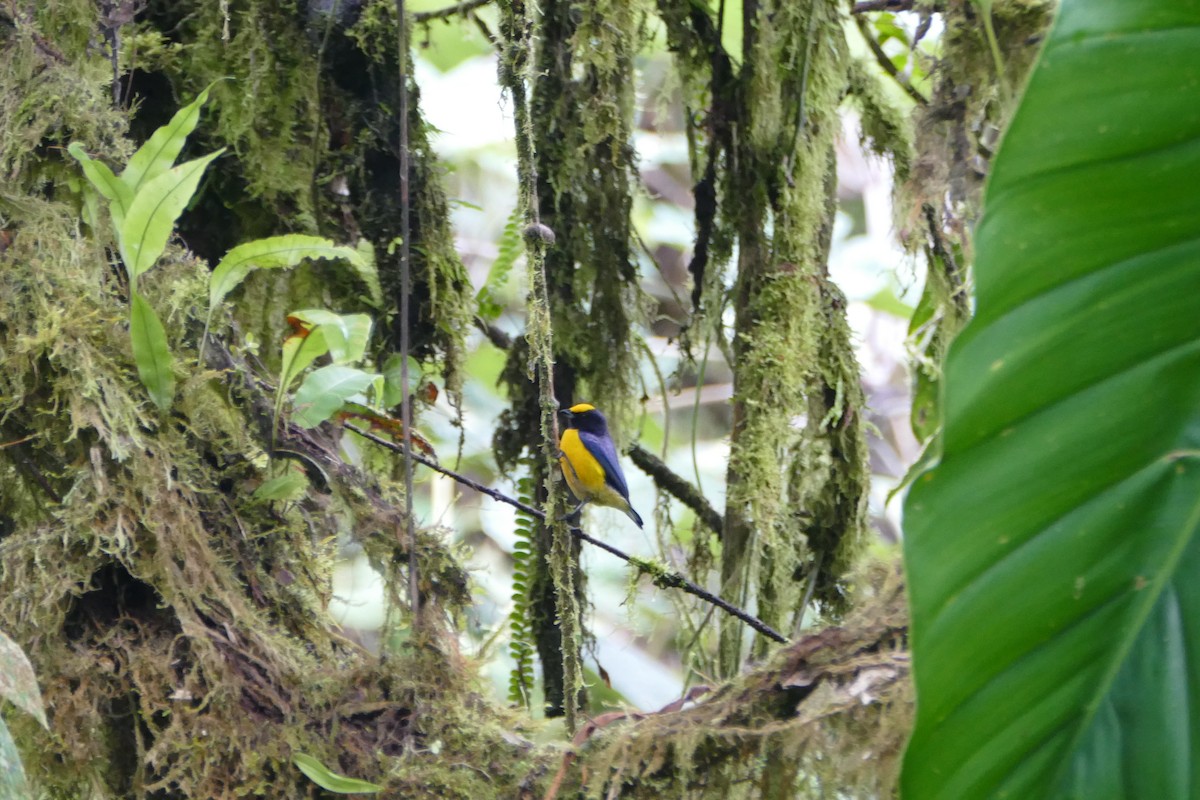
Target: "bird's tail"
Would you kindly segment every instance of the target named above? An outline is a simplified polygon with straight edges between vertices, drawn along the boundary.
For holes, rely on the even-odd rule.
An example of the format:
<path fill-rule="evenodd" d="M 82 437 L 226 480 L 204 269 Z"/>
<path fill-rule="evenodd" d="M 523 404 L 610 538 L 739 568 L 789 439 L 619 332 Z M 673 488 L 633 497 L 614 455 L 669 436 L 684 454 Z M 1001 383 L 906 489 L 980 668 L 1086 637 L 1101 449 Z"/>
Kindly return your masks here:
<path fill-rule="evenodd" d="M 636 523 L 639 528 L 643 528 L 644 526 L 643 521 L 639 514 L 634 510 L 631 504 L 627 500 L 624 510 L 627 515 Z"/>

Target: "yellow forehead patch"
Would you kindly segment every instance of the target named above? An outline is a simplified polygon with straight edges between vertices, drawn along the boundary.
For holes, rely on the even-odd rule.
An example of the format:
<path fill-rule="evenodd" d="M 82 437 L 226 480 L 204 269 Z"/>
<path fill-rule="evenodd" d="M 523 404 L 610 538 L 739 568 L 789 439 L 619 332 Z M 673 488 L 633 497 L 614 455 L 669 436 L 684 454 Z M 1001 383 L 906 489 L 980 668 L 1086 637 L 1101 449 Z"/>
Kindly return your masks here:
<path fill-rule="evenodd" d="M 577 414 L 596 410 L 593 405 L 586 403 L 579 403 L 569 408 L 569 412 Z"/>

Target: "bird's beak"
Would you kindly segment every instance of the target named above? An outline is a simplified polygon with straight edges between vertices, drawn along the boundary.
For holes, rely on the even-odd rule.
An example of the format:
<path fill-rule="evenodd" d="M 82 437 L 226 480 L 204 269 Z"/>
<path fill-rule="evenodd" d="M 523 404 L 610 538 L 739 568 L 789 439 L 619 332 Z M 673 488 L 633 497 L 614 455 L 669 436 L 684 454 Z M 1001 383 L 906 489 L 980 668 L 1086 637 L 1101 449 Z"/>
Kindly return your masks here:
<path fill-rule="evenodd" d="M 570 410 L 565 408 L 558 411 L 558 415 L 564 424 L 568 425 L 572 422 L 574 415 Z"/>

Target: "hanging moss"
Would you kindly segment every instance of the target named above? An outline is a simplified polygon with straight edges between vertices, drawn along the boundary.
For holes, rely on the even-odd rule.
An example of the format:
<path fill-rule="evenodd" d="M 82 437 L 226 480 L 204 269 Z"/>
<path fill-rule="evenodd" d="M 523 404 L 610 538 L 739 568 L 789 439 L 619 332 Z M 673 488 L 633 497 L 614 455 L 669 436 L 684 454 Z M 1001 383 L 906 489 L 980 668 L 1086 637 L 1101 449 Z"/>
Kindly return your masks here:
<path fill-rule="evenodd" d="M 697 342 L 705 342 L 705 352 L 711 339 L 723 337 L 721 311 L 725 305 L 726 272 L 731 260 L 735 235 L 731 219 L 741 199 L 737 198 L 728 206 L 724 205 L 727 198 L 718 192 L 719 174 L 732 166 L 728 158 L 734 146 L 740 89 L 732 59 L 722 47 L 716 21 L 698 5 L 680 0 L 658 0 L 658 13 L 666 28 L 668 46 L 674 57 L 681 87 L 691 171 L 696 181 L 694 187 L 696 240 L 688 270 L 692 277 L 692 313 L 680 339 L 687 368 L 694 368 L 693 346 Z"/>
<path fill-rule="evenodd" d="M 738 276 L 735 291 L 734 429 L 728 474 L 727 521 L 722 554 L 722 590 L 740 604 L 757 595 L 759 616 L 773 626 L 790 627 L 809 582 L 830 610 L 839 610 L 846 566 L 865 526 L 865 499 L 869 483 L 860 411 L 862 400 L 857 368 L 844 319 L 846 303 L 825 276 L 835 203 L 833 144 L 840 129 L 838 108 L 850 82 L 842 16 L 836 3 L 816 2 L 765 4 L 746 22 L 749 32 L 741 80 L 745 86 L 741 136 L 734 157 L 740 168 L 729 175 L 725 191 L 739 241 Z M 722 628 L 721 665 L 728 675 L 740 666 L 743 630 L 727 623 Z"/>
<path fill-rule="evenodd" d="M 640 26 L 645 10 L 628 2 L 580 3 L 560 0 L 540 4 L 540 16 L 530 18 L 524 3 L 505 3 L 500 79 L 519 106 L 528 93 L 529 129 L 518 131 L 523 187 L 537 211 L 528 221 L 550 229 L 552 242 L 537 234 L 538 259 L 530 258 L 531 272 L 544 272 L 544 284 L 531 292 L 527 337 L 511 349 L 501 379 L 511 399 L 495 435 L 495 454 L 503 469 L 516 464 L 523 452 L 541 453 L 554 432 L 546 418 L 547 402 L 567 405 L 586 399 L 606 411 L 619 435 L 621 420 L 628 417 L 638 385 L 634 324 L 640 299 L 633 256 L 630 217 L 634 174 L 632 134 L 634 58 L 644 36 Z M 529 602 L 544 675 L 549 713 L 562 713 L 569 686 L 558 665 L 577 659 L 581 641 L 563 641 L 563 619 L 576 620 L 579 610 L 561 607 L 564 591 L 578 603 L 583 597 L 583 576 L 578 571 L 578 542 L 553 536 L 548 526 L 537 526 Z M 553 476 L 557 467 L 534 461 L 535 486 L 544 486 Z M 522 153 L 520 137 L 528 137 L 528 155 Z M 551 564 L 557 564 L 559 579 L 551 580 Z M 530 67 L 530 46 L 539 42 Z M 544 385 L 552 373 L 553 387 Z"/>
<path fill-rule="evenodd" d="M 853 60 L 849 65 L 848 95 L 859 111 L 863 145 L 878 156 L 890 158 L 896 181 L 901 182 L 907 181 L 912 171 L 914 134 L 911 116 L 895 106 L 885 95 L 880 84 L 882 78 L 869 70 L 861 63 Z"/>

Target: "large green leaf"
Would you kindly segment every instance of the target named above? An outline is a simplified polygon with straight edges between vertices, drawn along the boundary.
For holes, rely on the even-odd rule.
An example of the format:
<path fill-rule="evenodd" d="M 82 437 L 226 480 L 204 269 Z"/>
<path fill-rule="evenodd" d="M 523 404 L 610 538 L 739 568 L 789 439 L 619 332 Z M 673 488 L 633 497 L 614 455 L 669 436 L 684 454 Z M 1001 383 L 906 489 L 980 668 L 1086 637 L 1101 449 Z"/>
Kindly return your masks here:
<path fill-rule="evenodd" d="M 195 192 L 208 164 L 224 152 L 225 148 L 169 169 L 141 185 L 129 207 L 120 231 L 119 242 L 122 257 L 132 281 L 152 267 L 164 250 L 177 220 Z"/>
<path fill-rule="evenodd" d="M 363 256 L 354 248 L 336 245 L 330 240 L 315 236 L 292 234 L 256 240 L 238 246 L 229 251 L 213 271 L 210 280 L 210 312 L 231 291 L 254 269 L 292 267 L 307 259 L 343 259 L 355 264 L 364 263 Z"/>
<path fill-rule="evenodd" d="M 209 284 L 209 305 L 202 342 L 206 340 L 212 317 L 217 305 L 255 269 L 287 268 L 295 266 L 307 259 L 343 259 L 349 261 L 368 285 L 373 301 L 378 300 L 378 305 L 382 305 L 382 294 L 373 264 L 358 249 L 336 245 L 330 240 L 320 237 L 297 234 L 291 234 L 255 240 L 231 249 L 212 272 Z"/>
<path fill-rule="evenodd" d="M 1200 16 L 1200 0 L 1067 0 L 996 159 L 976 240 L 977 316 L 954 343 L 947 361 L 941 464 L 915 482 L 906 506 L 906 560 L 910 582 L 917 723 L 905 759 L 902 785 L 905 798 L 1196 798 L 1200 790 L 1200 712 L 1195 701 L 1200 685 L 1200 421 Z"/>

